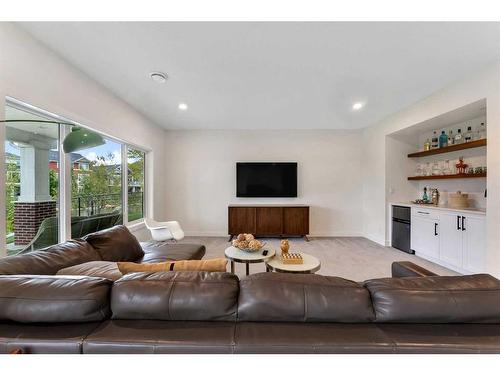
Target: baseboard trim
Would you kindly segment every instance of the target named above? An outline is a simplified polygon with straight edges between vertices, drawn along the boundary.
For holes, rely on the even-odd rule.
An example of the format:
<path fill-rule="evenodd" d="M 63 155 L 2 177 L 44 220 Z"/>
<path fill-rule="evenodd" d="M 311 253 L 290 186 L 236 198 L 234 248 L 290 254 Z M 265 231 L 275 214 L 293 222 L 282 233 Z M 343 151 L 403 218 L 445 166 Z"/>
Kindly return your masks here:
<path fill-rule="evenodd" d="M 307 236 L 311 238 L 316 237 L 363 237 L 363 234 L 358 232 L 332 232 L 328 233 L 322 232 L 317 233 L 312 233 Z M 227 237 L 229 236 L 226 232 L 210 231 L 185 231 L 185 236 L 198 237 Z"/>
<path fill-rule="evenodd" d="M 206 231 L 185 231 L 185 236 L 196 237 L 226 237 L 230 236 L 228 234 L 224 232 L 210 231 L 204 232 Z"/>
<path fill-rule="evenodd" d="M 389 242 L 385 240 L 385 238 L 376 235 L 366 234 L 365 234 L 361 236 L 363 237 L 378 244 L 382 246 L 390 246 L 386 243 Z"/>

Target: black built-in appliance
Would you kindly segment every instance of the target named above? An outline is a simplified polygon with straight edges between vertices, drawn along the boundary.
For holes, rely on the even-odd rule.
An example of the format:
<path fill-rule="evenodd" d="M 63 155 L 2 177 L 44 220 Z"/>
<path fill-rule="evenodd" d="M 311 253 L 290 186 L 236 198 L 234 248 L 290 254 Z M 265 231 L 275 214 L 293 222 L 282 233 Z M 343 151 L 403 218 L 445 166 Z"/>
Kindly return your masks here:
<path fill-rule="evenodd" d="M 411 208 L 409 207 L 393 205 L 392 208 L 392 247 L 396 248 L 411 254 L 415 254 L 411 247 Z"/>

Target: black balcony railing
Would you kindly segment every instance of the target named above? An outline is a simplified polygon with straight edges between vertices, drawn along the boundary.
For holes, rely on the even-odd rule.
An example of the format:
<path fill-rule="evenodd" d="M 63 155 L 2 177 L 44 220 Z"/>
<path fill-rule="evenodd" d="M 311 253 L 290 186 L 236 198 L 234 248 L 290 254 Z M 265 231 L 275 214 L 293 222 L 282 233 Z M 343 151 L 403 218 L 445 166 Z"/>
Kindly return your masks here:
<path fill-rule="evenodd" d="M 108 213 L 119 211 L 121 211 L 122 203 L 121 193 L 112 193 L 108 194 L 82 195 L 72 198 L 72 216 L 91 216 Z M 143 217 L 144 211 L 144 192 L 132 192 L 128 194 L 128 208 L 129 216 L 133 215 L 135 217 Z"/>

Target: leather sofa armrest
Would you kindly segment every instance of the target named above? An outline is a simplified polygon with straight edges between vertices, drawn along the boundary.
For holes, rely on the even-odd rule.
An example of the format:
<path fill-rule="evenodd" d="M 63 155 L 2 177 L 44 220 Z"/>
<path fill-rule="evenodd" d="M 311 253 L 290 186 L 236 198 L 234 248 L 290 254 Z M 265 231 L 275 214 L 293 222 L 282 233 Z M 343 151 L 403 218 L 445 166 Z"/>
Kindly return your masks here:
<path fill-rule="evenodd" d="M 398 262 L 393 262 L 391 266 L 392 277 L 400 278 L 403 277 L 419 277 L 438 276 L 438 275 L 426 269 L 411 262 L 407 261 L 402 261 Z"/>

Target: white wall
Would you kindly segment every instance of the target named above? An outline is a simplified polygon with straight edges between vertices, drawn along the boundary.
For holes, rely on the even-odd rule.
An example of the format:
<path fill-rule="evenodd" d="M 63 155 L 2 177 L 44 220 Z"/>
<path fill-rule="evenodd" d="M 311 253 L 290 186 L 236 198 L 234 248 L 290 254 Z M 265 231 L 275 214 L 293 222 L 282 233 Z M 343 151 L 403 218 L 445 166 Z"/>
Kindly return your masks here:
<path fill-rule="evenodd" d="M 179 220 L 187 234 L 196 235 L 227 235 L 227 206 L 233 203 L 298 203 L 311 205 L 310 222 L 310 232 L 312 236 L 360 235 L 362 231 L 361 204 L 362 186 L 361 161 L 361 131 L 253 131 L 249 130 L 225 131 L 167 131 L 166 142 L 167 155 L 164 169 L 167 175 L 165 196 L 167 204 L 167 218 Z M 272 199 L 236 198 L 236 161 L 298 161 L 298 198 Z"/>
<path fill-rule="evenodd" d="M 487 240 L 488 272 L 500 277 L 500 141 L 500 65 L 495 65 L 473 77 L 469 77 L 437 92 L 425 99 L 364 130 L 363 135 L 363 159 L 369 161 L 363 165 L 363 200 L 364 236 L 385 245 L 386 235 L 386 200 L 389 196 L 386 186 L 386 173 L 384 168 L 386 160 L 386 135 L 396 131 L 419 123 L 486 97 L 487 104 L 488 141 L 487 156 L 488 179 L 487 180 L 488 196 L 486 204 L 487 208 Z"/>
<path fill-rule="evenodd" d="M 164 203 L 163 154 L 164 130 L 151 123 L 125 103 L 114 96 L 107 90 L 60 58 L 20 29 L 9 23 L 0 23 L 0 99 L 9 96 L 47 111 L 67 118 L 132 144 L 151 150 L 148 156 L 147 179 L 152 182 L 147 186 L 149 197 L 148 210 L 160 219 L 164 217 Z M 5 239 L 5 213 L 4 200 L 0 200 L 0 238 Z M 0 126 L 0 165 L 4 165 L 4 126 Z M 0 175 L 0 196 L 4 198 L 4 174 Z M 0 118 L 5 119 L 3 99 L 0 103 Z M 5 252 L 3 239 L 0 243 L 0 256 Z"/>

